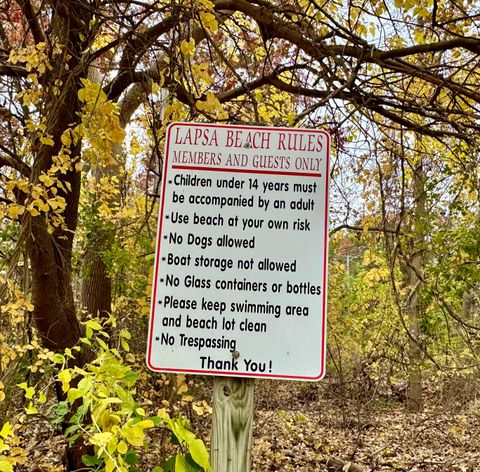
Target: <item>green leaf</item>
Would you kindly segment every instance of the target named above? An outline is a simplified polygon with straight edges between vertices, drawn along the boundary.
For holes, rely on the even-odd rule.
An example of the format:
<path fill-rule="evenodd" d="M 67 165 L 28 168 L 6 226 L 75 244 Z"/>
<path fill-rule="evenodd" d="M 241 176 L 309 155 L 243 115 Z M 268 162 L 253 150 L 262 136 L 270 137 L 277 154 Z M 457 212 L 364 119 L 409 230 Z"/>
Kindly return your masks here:
<path fill-rule="evenodd" d="M 107 345 L 102 339 L 98 338 L 97 337 L 96 341 L 103 349 L 107 351 L 109 349 Z"/>
<path fill-rule="evenodd" d="M 99 465 L 102 463 L 103 459 L 95 456 L 86 455 L 82 455 L 82 461 L 86 467 L 92 467 L 98 465 Z"/>
<path fill-rule="evenodd" d="M 69 406 L 67 402 L 66 401 L 62 401 L 57 404 L 55 410 L 56 410 L 56 414 L 63 417 L 64 416 L 69 412 Z"/>
<path fill-rule="evenodd" d="M 74 424 L 65 429 L 64 434 L 66 436 L 67 436 L 81 428 L 81 426 L 76 424 Z"/>
<path fill-rule="evenodd" d="M 129 450 L 125 455 L 124 457 L 124 461 L 129 465 L 133 465 L 138 463 L 139 462 L 139 458 L 135 451 Z"/>
<path fill-rule="evenodd" d="M 150 417 L 150 420 L 155 424 L 153 425 L 157 426 L 164 423 L 164 419 L 161 418 L 157 416 L 152 416 L 154 417 Z"/>
<path fill-rule="evenodd" d="M 186 457 L 187 464 L 189 472 L 204 472 L 205 470 L 198 464 L 193 460 L 190 454 L 187 454 Z"/>
<path fill-rule="evenodd" d="M 78 439 L 83 435 L 79 433 L 76 434 L 70 437 L 68 441 L 68 445 L 71 447 L 75 442 Z"/>
<path fill-rule="evenodd" d="M 206 471 L 210 471 L 209 454 L 207 450 L 203 441 L 197 438 L 190 442 L 189 447 L 189 451 L 194 461 L 202 467 Z"/>
<path fill-rule="evenodd" d="M 67 396 L 67 397 L 70 402 L 74 402 L 75 400 L 84 396 L 84 392 L 83 392 L 77 388 L 72 388 L 68 391 Z"/>
<path fill-rule="evenodd" d="M 123 379 L 124 381 L 129 383 L 133 385 L 139 378 L 139 376 L 137 373 L 133 372 L 130 372 L 124 376 Z"/>
<path fill-rule="evenodd" d="M 87 320 L 85 325 L 93 330 L 101 330 L 102 328 L 102 327 L 99 323 L 92 320 Z"/>
<path fill-rule="evenodd" d="M 189 472 L 188 467 L 185 456 L 177 454 L 175 458 L 175 472 Z"/>
<path fill-rule="evenodd" d="M 62 364 L 65 362 L 65 358 L 62 354 L 58 353 L 55 353 L 52 357 L 52 361 L 57 364 Z"/>
<path fill-rule="evenodd" d="M 175 463 L 176 457 L 175 455 L 171 457 L 164 463 L 164 472 L 174 472 L 175 470 Z"/>

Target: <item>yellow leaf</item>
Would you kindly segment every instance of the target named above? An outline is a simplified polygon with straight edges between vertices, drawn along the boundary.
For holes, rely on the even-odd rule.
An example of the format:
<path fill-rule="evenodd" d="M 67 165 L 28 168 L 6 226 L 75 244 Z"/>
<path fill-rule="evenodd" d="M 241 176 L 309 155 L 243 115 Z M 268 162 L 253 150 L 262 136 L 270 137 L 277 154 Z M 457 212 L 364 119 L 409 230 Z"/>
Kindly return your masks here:
<path fill-rule="evenodd" d="M 133 425 L 126 425 L 122 428 L 121 433 L 131 445 L 136 446 L 142 446 L 144 441 L 144 429 L 150 428 L 154 426 L 153 420 L 143 420 Z"/>
<path fill-rule="evenodd" d="M 157 416 L 162 419 L 168 419 L 170 418 L 168 413 L 166 409 L 167 408 L 162 408 L 157 410 Z"/>
<path fill-rule="evenodd" d="M 114 461 L 109 457 L 108 457 L 105 462 L 105 472 L 112 472 L 115 468 L 116 465 Z"/>
<path fill-rule="evenodd" d="M 99 323 L 92 320 L 88 320 L 86 323 L 86 326 L 93 330 L 101 330 L 102 326 Z"/>
<path fill-rule="evenodd" d="M 8 207 L 7 215 L 12 219 L 16 219 L 20 215 L 22 215 L 25 211 L 25 207 L 21 205 L 15 204 L 13 204 Z"/>
<path fill-rule="evenodd" d="M 0 431 L 0 436 L 4 438 L 5 439 L 9 436 L 13 434 L 13 430 L 11 424 L 8 422 L 6 422 Z"/>
<path fill-rule="evenodd" d="M 40 140 L 41 143 L 49 146 L 53 146 L 54 145 L 54 141 L 49 137 L 41 137 Z"/>
<path fill-rule="evenodd" d="M 185 457 L 179 454 L 177 454 L 175 460 L 175 471 L 178 472 L 188 472 L 188 466 Z"/>
<path fill-rule="evenodd" d="M 110 136 L 113 142 L 121 143 L 122 142 L 125 136 L 125 131 L 119 126 L 116 127 L 110 131 Z"/>
<path fill-rule="evenodd" d="M 69 384 L 72 378 L 69 370 L 63 370 L 58 374 L 58 378 L 61 382 L 62 384 L 62 388 L 63 392 L 67 392 L 70 388 Z"/>
<path fill-rule="evenodd" d="M 113 436 L 111 432 L 104 432 L 100 433 L 95 433 L 90 439 L 90 443 L 104 448 L 112 438 Z"/>
<path fill-rule="evenodd" d="M 198 0 L 198 3 L 206 10 L 213 10 L 214 8 L 214 3 L 210 0 Z"/>
<path fill-rule="evenodd" d="M 218 118 L 223 119 L 227 119 L 228 115 L 223 109 L 222 105 L 213 92 L 207 92 L 205 101 L 197 100 L 196 105 L 197 109 L 204 111 L 211 114 L 216 114 Z"/>
<path fill-rule="evenodd" d="M 38 412 L 37 408 L 34 406 L 32 402 L 30 402 L 28 407 L 26 408 L 25 409 L 26 414 L 30 415 L 37 414 Z"/>
<path fill-rule="evenodd" d="M 0 472 L 14 472 L 13 466 L 8 460 L 6 457 L 0 457 Z"/>
<path fill-rule="evenodd" d="M 155 426 L 153 421 L 151 420 L 143 420 L 135 424 L 136 427 L 139 427 L 143 429 L 151 428 Z"/>
<path fill-rule="evenodd" d="M 46 174 L 42 174 L 41 176 L 40 174 L 39 180 L 45 184 L 45 186 L 50 187 L 55 181 L 52 177 Z"/>
<path fill-rule="evenodd" d="M 67 146 L 67 147 L 71 145 L 72 142 L 69 129 L 67 131 L 62 134 L 61 139 L 63 145 Z"/>
<path fill-rule="evenodd" d="M 24 390 L 25 390 L 25 398 L 30 399 L 32 399 L 35 392 L 35 391 L 34 387 L 29 387 L 26 382 L 22 382 L 22 383 L 16 385 L 20 388 Z"/>
<path fill-rule="evenodd" d="M 79 90 L 77 95 L 80 102 L 85 102 L 86 91 L 85 88 L 83 88 Z"/>
<path fill-rule="evenodd" d="M 181 51 L 184 56 L 192 56 L 195 49 L 195 40 L 191 37 L 190 40 L 183 40 L 180 45 L 180 49 Z"/>
<path fill-rule="evenodd" d="M 184 393 L 188 391 L 188 386 L 185 384 L 183 384 L 178 388 L 177 393 L 180 394 Z"/>
<path fill-rule="evenodd" d="M 125 438 L 131 445 L 139 447 L 143 445 L 144 436 L 144 432 L 142 428 L 135 425 L 133 426 L 125 426 L 121 429 L 122 434 Z"/>
<path fill-rule="evenodd" d="M 118 452 L 121 454 L 125 454 L 128 450 L 128 446 L 127 445 L 124 441 L 120 441 L 117 447 Z"/>
<path fill-rule="evenodd" d="M 215 33 L 218 29 L 218 24 L 215 15 L 211 13 L 201 11 L 199 14 L 200 15 L 200 19 L 202 24 L 209 33 Z"/>

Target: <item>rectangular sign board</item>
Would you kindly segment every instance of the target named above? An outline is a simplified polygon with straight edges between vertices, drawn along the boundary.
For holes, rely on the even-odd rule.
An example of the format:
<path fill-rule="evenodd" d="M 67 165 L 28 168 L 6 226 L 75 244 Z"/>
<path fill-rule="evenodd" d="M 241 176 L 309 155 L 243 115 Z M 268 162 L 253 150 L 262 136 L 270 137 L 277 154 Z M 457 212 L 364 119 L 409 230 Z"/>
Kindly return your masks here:
<path fill-rule="evenodd" d="M 328 229 L 329 135 L 324 130 L 186 123 L 173 123 L 167 129 L 147 354 L 147 364 L 154 371 L 301 380 L 320 380 L 325 370 Z"/>

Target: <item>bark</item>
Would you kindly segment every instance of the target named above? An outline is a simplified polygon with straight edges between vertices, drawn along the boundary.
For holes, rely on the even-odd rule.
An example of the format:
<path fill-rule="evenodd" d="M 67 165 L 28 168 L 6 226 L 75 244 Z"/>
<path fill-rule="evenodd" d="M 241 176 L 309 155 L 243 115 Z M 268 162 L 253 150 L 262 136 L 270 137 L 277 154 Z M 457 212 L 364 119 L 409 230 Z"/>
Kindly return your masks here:
<path fill-rule="evenodd" d="M 115 228 L 105 228 L 100 221 L 92 228 L 93 240 L 86 249 L 83 258 L 82 290 L 81 297 L 83 307 L 89 313 L 105 319 L 111 313 L 112 305 L 112 284 L 111 275 L 105 261 L 105 253 L 110 249 L 115 236 Z M 149 83 L 138 83 L 132 86 L 124 95 L 119 104 L 119 118 L 120 124 L 124 129 L 128 124 L 133 114 L 141 104 L 145 102 L 151 89 L 151 82 Z M 112 149 L 114 164 L 102 169 L 96 169 L 95 178 L 118 176 L 119 170 L 124 168 L 125 158 L 121 144 L 115 143 Z M 116 203 L 121 203 L 117 199 Z"/>
<path fill-rule="evenodd" d="M 80 155 L 80 144 L 72 144 L 69 150 L 71 162 L 70 171 L 55 174 L 60 183 L 57 194 L 65 199 L 66 204 L 63 214 L 64 226 L 51 228 L 44 213 L 35 217 L 27 216 L 22 221 L 27 234 L 26 244 L 31 266 L 32 301 L 34 306 L 33 319 L 44 346 L 56 352 L 75 345 L 83 334 L 81 325 L 77 317 L 72 286 L 72 252 L 74 236 L 77 225 L 80 190 L 80 171 L 74 166 Z M 62 146 L 61 137 L 66 130 L 77 123 L 80 106 L 77 96 L 83 71 L 80 65 L 83 47 L 78 28 L 79 17 L 88 25 L 91 15 L 87 5 L 83 2 L 58 1 L 53 4 L 50 38 L 53 43 L 57 42 L 63 46 L 61 53 L 57 55 L 51 54 L 50 61 L 51 67 L 42 79 L 45 84 L 45 94 L 42 112 L 47 134 L 52 137 L 55 145 L 51 146 L 37 141 L 31 146 L 36 153 L 30 179 L 37 184 L 42 173 L 47 173 L 53 163 L 53 157 L 58 154 Z M 67 470 L 76 470 L 84 467 L 80 456 L 90 450 L 82 441 L 78 441 L 67 450 Z M 82 365 L 90 359 L 92 352 L 82 351 L 75 360 L 74 365 Z M 48 85 L 59 81 L 63 84 L 60 93 Z"/>
<path fill-rule="evenodd" d="M 421 365 L 423 358 L 423 351 L 421 345 L 421 321 L 424 314 L 420 295 L 421 291 L 421 275 L 425 261 L 423 247 L 425 243 L 426 233 L 424 222 L 426 211 L 426 195 L 424 187 L 425 177 L 422 161 L 421 159 L 414 170 L 413 181 L 413 193 L 414 201 L 412 230 L 415 234 L 412 249 L 413 253 L 411 256 L 408 267 L 408 272 L 410 293 L 408 306 L 409 328 L 411 336 L 409 343 L 409 355 L 410 369 L 408 378 L 407 401 L 407 409 L 412 412 L 420 412 L 423 408 L 422 379 L 422 369 Z"/>
<path fill-rule="evenodd" d="M 97 218 L 90 232 L 92 236 L 85 250 L 82 262 L 82 279 L 81 302 L 84 309 L 89 313 L 104 319 L 108 318 L 112 310 L 112 280 L 110 270 L 106 262 L 106 256 L 108 251 L 112 249 L 112 244 L 115 238 L 115 229 L 113 225 L 104 222 Z M 124 169 L 124 163 L 123 150 L 121 144 L 114 144 L 112 152 L 115 163 L 104 168 L 98 168 L 94 170 L 94 177 L 100 185 L 100 179 L 105 177 L 109 178 L 118 175 L 118 169 Z M 121 204 L 118 197 L 114 197 L 107 201 L 109 205 L 115 203 Z"/>
<path fill-rule="evenodd" d="M 464 293 L 462 297 L 462 301 L 461 316 L 462 321 L 467 322 L 467 323 L 471 321 L 471 319 L 475 303 L 475 297 L 473 293 L 469 291 L 464 292 Z"/>
<path fill-rule="evenodd" d="M 102 318 L 107 318 L 111 312 L 112 294 L 112 283 L 110 274 L 102 256 L 102 250 L 109 249 L 103 244 L 101 248 L 95 244 L 88 247 L 84 255 L 83 262 L 83 270 L 81 299 L 83 308 L 89 313 Z M 102 233 L 98 233 L 99 239 L 102 238 Z M 108 234 L 105 238 L 107 240 Z"/>
<path fill-rule="evenodd" d="M 29 225 L 26 244 L 31 263 L 32 281 L 32 299 L 34 306 L 34 320 L 45 347 L 54 350 L 60 350 L 75 344 L 81 335 L 80 325 L 76 316 L 71 279 L 71 259 L 74 233 L 77 225 L 80 188 L 80 173 L 73 169 L 60 176 L 63 185 L 69 184 L 71 192 L 59 190 L 58 194 L 65 198 L 66 206 L 63 215 L 66 229 L 58 228 L 51 232 L 44 214 L 26 220 L 25 224 Z M 52 163 L 52 156 L 60 150 L 61 136 L 69 124 L 76 121 L 75 112 L 78 110 L 76 80 L 70 76 L 61 98 L 47 100 L 47 132 L 52 135 L 56 146 L 41 145 L 33 168 L 32 179 L 36 183 L 42 172 L 47 172 Z M 72 159 L 80 153 L 77 147 L 71 150 Z"/>

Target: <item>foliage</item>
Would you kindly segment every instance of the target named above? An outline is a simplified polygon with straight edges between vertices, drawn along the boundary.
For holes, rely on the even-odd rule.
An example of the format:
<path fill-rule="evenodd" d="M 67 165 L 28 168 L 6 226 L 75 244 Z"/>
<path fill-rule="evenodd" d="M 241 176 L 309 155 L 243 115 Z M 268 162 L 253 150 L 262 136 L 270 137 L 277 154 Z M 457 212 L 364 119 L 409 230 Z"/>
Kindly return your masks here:
<path fill-rule="evenodd" d="M 70 422 L 69 438 L 81 434 L 97 451 L 89 460 L 95 468 L 127 467 L 156 424 L 172 432 L 184 449 L 164 466 L 185 469 L 206 465 L 202 448 L 181 419 L 173 419 L 164 412 L 150 417 L 134 399 L 134 389 L 143 388 L 146 397 L 176 418 L 175 408 L 203 412 L 209 408 L 186 394 L 188 379 L 149 378 L 141 366 L 147 314 L 165 126 L 172 121 L 210 121 L 327 128 L 332 137 L 329 371 L 343 385 L 358 378 L 370 393 L 384 391 L 407 379 L 411 370 L 458 372 L 468 378 L 478 376 L 479 284 L 479 163 L 478 146 L 479 62 L 478 11 L 471 0 L 450 2 L 398 0 L 388 3 L 379 0 L 319 3 L 314 0 L 183 0 L 143 2 L 5 0 L 0 10 L 0 413 L 11 417 L 20 387 L 28 418 L 45 411 L 53 365 L 67 397 L 49 412 L 59 421 Z M 20 448 L 22 424 L 9 421 L 1 429 L 0 470 L 9 470 L 26 458 Z M 119 347 L 114 348 L 113 324 L 104 331 L 92 320 L 81 326 L 81 306 L 90 307 L 91 315 L 115 313 L 120 325 Z M 98 275 L 103 297 L 83 289 Z M 76 412 L 70 419 L 65 411 L 74 405 Z M 160 394 L 145 386 L 153 383 Z"/>
<path fill-rule="evenodd" d="M 112 317 L 103 325 L 92 319 L 85 321 L 85 337 L 81 339 L 81 345 L 66 349 L 64 354 L 43 350 L 41 356 L 43 369 L 55 372 L 55 381 L 60 383 L 64 400 L 49 405 L 46 399 L 52 383 L 45 386 L 28 384 L 24 382 L 17 385 L 23 392 L 26 404 L 23 413 L 17 417 L 17 423 L 5 422 L 0 432 L 0 450 L 8 455 L 0 455 L 0 471 L 12 472 L 15 464 L 24 464 L 28 459 L 28 453 L 22 445 L 22 439 L 18 432 L 28 417 L 47 416 L 51 425 L 62 425 L 65 438 L 70 444 L 82 438 L 95 447 L 93 456 L 84 456 L 83 461 L 89 470 L 108 471 L 136 471 L 141 452 L 148 448 L 148 430 L 158 427 L 167 429 L 171 434 L 173 443 L 178 445 L 179 452 L 165 461 L 164 468 L 157 466 L 156 470 L 171 470 L 177 472 L 187 470 L 210 471 L 209 456 L 204 444 L 190 430 L 189 421 L 181 417 L 171 417 L 165 408 L 159 409 L 157 415 L 149 415 L 147 411 L 135 398 L 139 376 L 122 356 L 129 351 L 130 332 L 122 328 L 118 334 L 118 347 L 110 348 L 106 342 L 108 335 L 103 329 L 107 326 L 115 329 L 116 321 Z M 95 359 L 82 368 L 69 366 L 77 353 L 86 347 L 95 350 Z"/>

